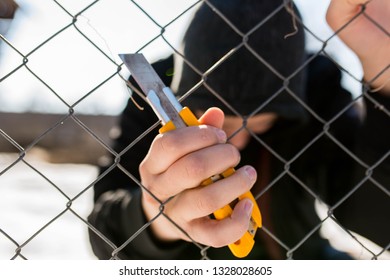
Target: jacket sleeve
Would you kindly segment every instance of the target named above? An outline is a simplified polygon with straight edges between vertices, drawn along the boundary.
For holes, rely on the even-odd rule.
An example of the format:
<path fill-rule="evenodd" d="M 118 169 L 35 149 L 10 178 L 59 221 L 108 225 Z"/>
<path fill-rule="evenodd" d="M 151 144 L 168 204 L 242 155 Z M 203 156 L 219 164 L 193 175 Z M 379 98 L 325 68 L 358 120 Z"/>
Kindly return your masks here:
<path fill-rule="evenodd" d="M 126 190 L 119 190 L 113 191 L 109 191 L 100 196 L 93 210 L 88 219 L 89 222 L 99 231 L 99 235 L 90 229 L 90 239 L 94 253 L 100 259 L 108 259 L 112 258 L 127 259 L 174 259 L 183 258 L 183 252 L 187 250 L 190 244 L 184 241 L 180 241 L 169 243 L 162 243 L 155 239 L 149 228 L 141 207 L 140 191 L 132 193 Z M 120 250 L 116 250 L 117 247 L 122 247 L 125 243 L 129 243 Z"/>

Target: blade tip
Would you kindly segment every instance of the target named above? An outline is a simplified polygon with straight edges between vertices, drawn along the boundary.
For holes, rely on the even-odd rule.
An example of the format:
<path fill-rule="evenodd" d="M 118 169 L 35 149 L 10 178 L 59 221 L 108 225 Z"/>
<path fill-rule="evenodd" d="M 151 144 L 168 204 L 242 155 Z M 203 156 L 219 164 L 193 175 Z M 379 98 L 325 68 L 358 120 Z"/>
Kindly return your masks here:
<path fill-rule="evenodd" d="M 130 58 L 134 55 L 133 54 L 125 53 L 120 53 L 122 54 L 118 54 L 118 55 L 122 61 L 126 61 L 126 59 Z"/>
<path fill-rule="evenodd" d="M 124 60 L 135 57 L 143 57 L 143 54 L 141 53 L 121 53 L 117 55 L 121 58 L 121 60 L 125 61 Z"/>

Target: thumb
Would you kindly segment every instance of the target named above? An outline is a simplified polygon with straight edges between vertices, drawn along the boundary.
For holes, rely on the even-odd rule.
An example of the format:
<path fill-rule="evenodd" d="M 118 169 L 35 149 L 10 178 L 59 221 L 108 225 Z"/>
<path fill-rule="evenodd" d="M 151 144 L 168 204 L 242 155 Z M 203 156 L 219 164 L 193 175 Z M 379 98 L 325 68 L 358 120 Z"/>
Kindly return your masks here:
<path fill-rule="evenodd" d="M 213 126 L 218 128 L 222 128 L 224 121 L 224 114 L 222 110 L 218 108 L 214 107 L 211 107 L 213 108 L 208 109 L 198 120 L 200 124 L 205 124 Z"/>

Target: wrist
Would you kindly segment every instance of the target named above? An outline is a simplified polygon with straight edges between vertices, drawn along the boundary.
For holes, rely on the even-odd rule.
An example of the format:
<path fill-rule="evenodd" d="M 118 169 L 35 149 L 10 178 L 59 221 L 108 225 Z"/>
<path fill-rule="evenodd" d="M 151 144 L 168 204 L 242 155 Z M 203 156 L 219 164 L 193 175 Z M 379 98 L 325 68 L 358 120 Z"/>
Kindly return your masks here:
<path fill-rule="evenodd" d="M 161 213 L 161 209 L 159 202 L 149 195 L 143 192 L 142 195 L 142 199 L 141 203 L 144 214 L 148 222 L 151 221 L 150 228 L 152 234 L 154 238 L 160 242 L 174 242 L 180 240 L 178 233 L 179 229 L 175 227 L 175 225 L 171 222 L 164 216 Z"/>

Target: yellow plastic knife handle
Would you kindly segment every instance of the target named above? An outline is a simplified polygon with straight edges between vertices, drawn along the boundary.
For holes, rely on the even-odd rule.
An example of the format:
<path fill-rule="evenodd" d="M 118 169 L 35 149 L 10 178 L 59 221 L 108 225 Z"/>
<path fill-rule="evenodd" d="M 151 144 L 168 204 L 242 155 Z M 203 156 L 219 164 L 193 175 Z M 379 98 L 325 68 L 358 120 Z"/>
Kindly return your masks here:
<path fill-rule="evenodd" d="M 242 258 L 248 255 L 252 249 L 254 245 L 254 237 L 256 230 L 262 226 L 262 219 L 260 211 L 256 201 L 253 196 L 251 192 L 247 192 L 239 197 L 238 200 L 241 200 L 245 198 L 249 198 L 252 202 L 254 206 L 253 207 L 249 228 L 241 238 L 228 246 L 235 257 Z M 182 119 L 186 124 L 188 126 L 196 126 L 200 124 L 195 116 L 188 107 L 184 107 L 179 113 Z M 205 180 L 201 183 L 202 187 L 208 185 L 216 181 L 227 177 L 231 175 L 235 172 L 234 168 L 230 168 L 222 173 L 214 176 Z M 222 208 L 214 212 L 214 216 L 217 220 L 221 220 L 231 215 L 233 211 L 231 205 L 227 205 Z M 175 129 L 174 123 L 170 121 L 158 130 L 161 134 L 171 130 Z"/>

